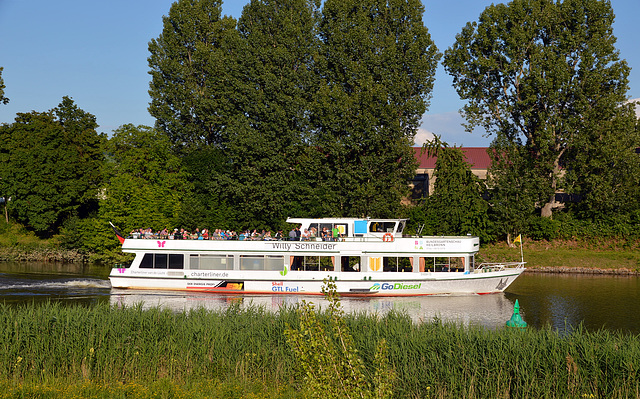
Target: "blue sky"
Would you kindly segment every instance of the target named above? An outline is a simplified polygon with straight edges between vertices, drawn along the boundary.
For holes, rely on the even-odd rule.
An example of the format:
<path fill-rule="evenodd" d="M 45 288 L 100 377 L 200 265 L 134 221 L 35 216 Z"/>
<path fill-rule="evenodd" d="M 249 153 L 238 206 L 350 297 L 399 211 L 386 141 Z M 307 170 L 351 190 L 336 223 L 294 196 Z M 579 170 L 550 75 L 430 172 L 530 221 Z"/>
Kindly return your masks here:
<path fill-rule="evenodd" d="M 7 105 L 0 105 L 0 123 L 12 123 L 17 112 L 46 111 L 57 106 L 64 95 L 72 97 L 80 108 L 95 115 L 100 126 L 99 131 L 110 134 L 113 130 L 126 123 L 153 125 L 155 120 L 148 114 L 148 42 L 160 34 L 162 27 L 162 16 L 167 14 L 172 0 L 121 0 L 99 1 L 75 0 L 0 0 L 0 67 L 4 67 L 5 95 L 12 101 Z M 458 110 L 464 105 L 451 85 L 451 78 L 439 66 L 430 108 L 423 118 L 417 140 L 419 145 L 428 132 L 436 132 L 446 142 L 467 147 L 487 146 L 491 140 L 477 132 L 468 133 L 463 130 Z M 493 2 L 485 0 L 422 0 L 426 10 L 424 20 L 438 48 L 443 51 L 453 44 L 456 35 L 467 22 L 476 20 L 483 9 Z M 611 0 L 617 20 L 613 26 L 621 56 L 631 67 L 629 98 L 640 98 L 640 29 L 639 25 L 640 5 L 639 0 Z M 227 0 L 223 6 L 223 13 L 238 18 L 248 0 Z"/>

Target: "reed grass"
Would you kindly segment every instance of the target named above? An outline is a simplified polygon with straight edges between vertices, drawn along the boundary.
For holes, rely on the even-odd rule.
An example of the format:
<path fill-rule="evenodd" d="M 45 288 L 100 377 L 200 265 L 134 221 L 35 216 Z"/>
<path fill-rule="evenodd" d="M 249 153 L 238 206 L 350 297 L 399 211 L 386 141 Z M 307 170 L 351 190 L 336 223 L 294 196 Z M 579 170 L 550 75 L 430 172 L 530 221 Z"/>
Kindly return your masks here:
<path fill-rule="evenodd" d="M 184 312 L 173 312 L 158 308 L 144 309 L 140 306 L 120 308 L 102 304 L 86 307 L 47 303 L 16 306 L 0 305 L 0 397 L 189 397 L 199 391 L 218 393 L 199 397 L 302 397 L 298 390 L 304 378 L 283 332 L 287 325 L 298 328 L 298 313 L 293 308 L 285 308 L 275 314 L 258 307 L 248 309 L 233 305 L 223 312 L 200 309 Z M 500 330 L 495 331 L 440 322 L 414 324 L 407 315 L 392 313 L 382 316 L 360 314 L 346 315 L 344 320 L 352 335 L 354 344 L 368 369 L 373 370 L 377 343 L 383 339 L 387 341 L 389 361 L 397 376 L 393 389 L 394 397 L 405 398 L 640 398 L 640 337 L 603 331 L 589 332 L 580 328 L 564 336 L 552 329 Z M 317 316 L 328 323 L 326 311 Z M 76 390 L 66 396 L 62 388 Z"/>

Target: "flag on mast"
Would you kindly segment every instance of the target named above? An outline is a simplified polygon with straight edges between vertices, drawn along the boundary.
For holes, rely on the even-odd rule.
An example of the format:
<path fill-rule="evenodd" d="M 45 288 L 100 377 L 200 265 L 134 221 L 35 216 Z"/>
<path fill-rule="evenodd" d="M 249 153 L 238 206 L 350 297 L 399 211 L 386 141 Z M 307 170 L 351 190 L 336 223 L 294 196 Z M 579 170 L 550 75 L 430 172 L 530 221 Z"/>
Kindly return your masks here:
<path fill-rule="evenodd" d="M 120 243 L 123 244 L 125 240 L 125 239 L 123 236 L 111 222 L 109 222 Z"/>
<path fill-rule="evenodd" d="M 524 263 L 523 253 L 522 246 L 521 234 L 520 234 L 514 239 L 513 244 L 520 243 L 521 261 L 522 262 Z"/>

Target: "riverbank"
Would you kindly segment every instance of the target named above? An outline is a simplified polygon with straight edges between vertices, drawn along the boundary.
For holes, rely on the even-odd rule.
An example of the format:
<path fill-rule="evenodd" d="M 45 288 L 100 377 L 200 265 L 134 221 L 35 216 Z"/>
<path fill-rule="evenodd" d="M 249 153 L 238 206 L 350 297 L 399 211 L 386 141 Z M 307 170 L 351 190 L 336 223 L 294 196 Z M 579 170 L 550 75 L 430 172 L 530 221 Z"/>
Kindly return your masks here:
<path fill-rule="evenodd" d="M 74 250 L 67 250 L 53 247 L 41 246 L 29 247 L 18 246 L 14 247 L 0 247 L 0 262 L 50 262 L 73 263 L 84 263 L 88 258 L 79 252 Z"/>
<path fill-rule="evenodd" d="M 584 240 L 528 241 L 523 243 L 522 252 L 524 259 L 527 263 L 527 272 L 540 273 L 612 274 L 629 275 L 640 275 L 640 243 L 636 241 L 606 240 L 598 242 Z M 503 242 L 482 247 L 476 258 L 476 263 L 493 262 L 520 261 L 521 256 L 519 245 L 510 245 Z"/>
<path fill-rule="evenodd" d="M 21 226 L 16 224 L 7 225 L 0 222 L 0 262 L 57 262 L 68 263 L 85 262 L 89 258 L 78 250 L 62 248 L 56 237 L 49 239 L 41 239 L 35 236 L 34 232 L 29 232 Z"/>

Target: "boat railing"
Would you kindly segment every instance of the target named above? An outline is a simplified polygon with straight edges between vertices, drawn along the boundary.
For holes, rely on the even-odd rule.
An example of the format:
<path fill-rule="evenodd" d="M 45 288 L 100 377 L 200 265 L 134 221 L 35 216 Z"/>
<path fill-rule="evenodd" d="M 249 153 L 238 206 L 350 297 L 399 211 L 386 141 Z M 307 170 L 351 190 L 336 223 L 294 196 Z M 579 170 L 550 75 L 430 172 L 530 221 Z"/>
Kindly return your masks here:
<path fill-rule="evenodd" d="M 494 263 L 481 263 L 475 267 L 475 272 L 478 273 L 488 272 L 501 271 L 505 269 L 522 269 L 527 262 L 496 262 Z"/>
<path fill-rule="evenodd" d="M 401 237 L 393 236 L 391 238 L 383 236 L 364 236 L 362 237 L 341 237 L 337 239 L 327 239 L 315 238 L 295 240 L 295 242 L 369 242 L 373 241 L 382 242 L 392 242 Z M 275 241 L 290 242 L 293 240 L 282 238 L 284 239 L 266 238 L 241 238 L 237 236 L 232 237 L 211 237 L 206 239 L 202 238 L 192 238 L 178 239 L 176 240 L 193 241 L 200 241 L 204 240 L 209 241 Z M 126 237 L 129 239 L 148 239 L 153 240 L 162 239 L 167 240 L 165 239 L 173 240 L 174 236 L 165 236 L 153 235 L 146 237 L 142 236 L 139 234 L 132 234 Z"/>

